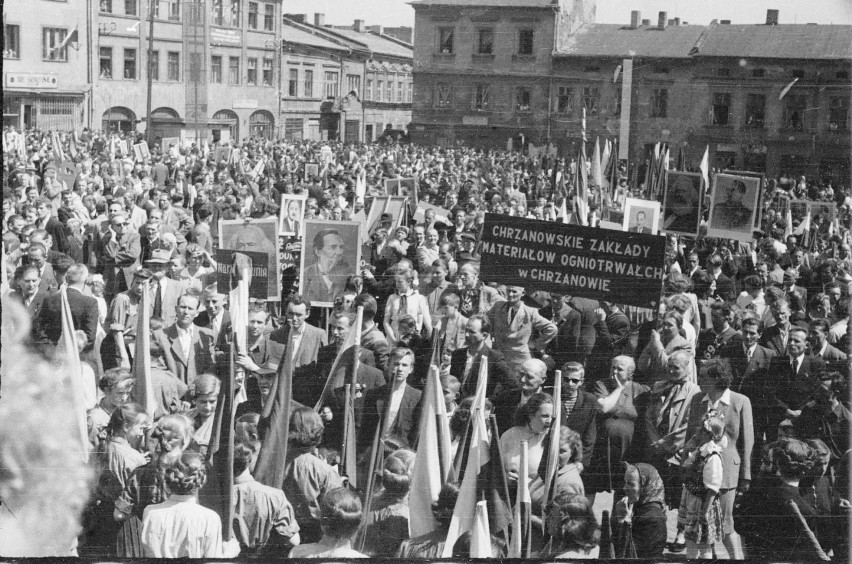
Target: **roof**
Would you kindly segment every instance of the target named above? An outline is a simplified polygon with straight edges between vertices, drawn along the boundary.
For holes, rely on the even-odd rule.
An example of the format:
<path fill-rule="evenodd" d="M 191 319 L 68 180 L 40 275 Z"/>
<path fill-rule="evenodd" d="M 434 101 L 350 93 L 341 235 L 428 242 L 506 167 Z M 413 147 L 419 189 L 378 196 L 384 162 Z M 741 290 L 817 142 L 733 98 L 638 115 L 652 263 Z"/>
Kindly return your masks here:
<path fill-rule="evenodd" d="M 574 34 L 564 38 L 554 54 L 557 57 L 562 56 L 637 57 L 664 58 L 687 58 L 701 35 L 707 28 L 703 26 L 692 25 L 670 26 L 663 30 L 650 26 L 641 27 L 634 29 L 618 24 L 583 24 Z"/>
<path fill-rule="evenodd" d="M 410 3 L 413 7 L 424 6 L 449 6 L 472 7 L 505 7 L 528 8 L 545 8 L 558 6 L 558 3 L 553 0 L 419 0 Z"/>
<path fill-rule="evenodd" d="M 709 28 L 695 56 L 768 58 L 785 59 L 852 59 L 852 25 L 829 25 L 783 24 L 779 25 L 714 25 Z"/>
<path fill-rule="evenodd" d="M 337 34 L 351 41 L 353 41 L 362 45 L 372 52 L 404 58 L 413 59 L 413 47 L 407 47 L 403 45 L 397 40 L 390 39 L 368 32 L 359 32 L 349 29 L 328 29 L 329 32 Z"/>
<path fill-rule="evenodd" d="M 285 42 L 298 44 L 302 44 L 320 48 L 348 51 L 347 47 L 324 38 L 324 37 L 310 33 L 294 25 L 288 25 L 283 33 L 283 38 Z"/>

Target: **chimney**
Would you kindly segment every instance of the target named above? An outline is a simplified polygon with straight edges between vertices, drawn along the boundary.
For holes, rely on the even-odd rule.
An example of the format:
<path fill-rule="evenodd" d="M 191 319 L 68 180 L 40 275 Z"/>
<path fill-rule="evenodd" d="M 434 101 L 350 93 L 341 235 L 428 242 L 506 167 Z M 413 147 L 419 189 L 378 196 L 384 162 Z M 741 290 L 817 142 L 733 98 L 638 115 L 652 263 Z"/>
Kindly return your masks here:
<path fill-rule="evenodd" d="M 731 20 L 720 20 L 719 24 L 720 23 L 722 25 L 729 25 L 731 24 Z"/>
<path fill-rule="evenodd" d="M 667 12 L 661 11 L 658 16 L 658 29 L 662 30 L 666 29 L 667 19 Z"/>
<path fill-rule="evenodd" d="M 636 29 L 640 26 L 641 22 L 641 12 L 637 10 L 631 11 L 631 15 L 630 28 L 632 29 Z"/>
<path fill-rule="evenodd" d="M 384 34 L 383 26 L 379 25 L 374 25 L 366 27 L 367 31 L 380 35 Z"/>
<path fill-rule="evenodd" d="M 673 19 L 674 23 L 673 25 L 676 26 L 676 27 L 681 25 L 681 19 L 678 17 L 677 17 Z"/>
<path fill-rule="evenodd" d="M 324 13 L 315 13 L 314 16 L 314 25 L 318 27 L 324 27 L 325 25 L 325 17 Z"/>
<path fill-rule="evenodd" d="M 642 22 L 642 26 L 650 26 L 650 19 L 643 19 Z"/>
<path fill-rule="evenodd" d="M 361 19 L 357 19 L 355 20 L 354 21 L 353 30 L 356 32 L 363 33 L 364 31 L 364 25 L 365 21 Z"/>
<path fill-rule="evenodd" d="M 775 9 L 768 9 L 766 17 L 766 25 L 778 25 L 779 21 L 779 10 Z"/>

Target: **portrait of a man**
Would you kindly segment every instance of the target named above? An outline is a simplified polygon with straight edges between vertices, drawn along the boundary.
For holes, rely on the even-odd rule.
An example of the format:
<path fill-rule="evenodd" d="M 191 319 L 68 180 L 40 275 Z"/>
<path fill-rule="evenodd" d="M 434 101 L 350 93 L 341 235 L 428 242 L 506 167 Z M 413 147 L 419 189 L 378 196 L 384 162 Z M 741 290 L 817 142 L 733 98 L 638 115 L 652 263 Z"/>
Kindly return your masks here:
<path fill-rule="evenodd" d="M 254 219 L 248 222 L 244 220 L 220 220 L 219 231 L 220 248 L 235 251 L 261 252 L 267 254 L 270 273 L 268 281 L 268 291 L 267 300 L 274 301 L 280 300 L 280 259 L 278 251 L 278 221 L 274 218 Z"/>
<path fill-rule="evenodd" d="M 648 234 L 657 234 L 659 229 L 660 209 L 660 202 L 637 199 L 627 197 L 625 207 L 623 230 L 628 232 Z"/>
<path fill-rule="evenodd" d="M 661 230 L 668 233 L 674 233 L 690 235 L 696 235 L 699 229 L 701 214 L 700 206 L 701 200 L 701 175 L 697 173 L 689 173 L 673 171 L 667 171 L 667 177 L 666 190 L 664 198 L 663 215 Z"/>
<path fill-rule="evenodd" d="M 647 216 L 646 212 L 642 210 L 638 210 L 634 216 L 633 225 L 629 229 L 630 232 L 634 232 L 650 234 L 651 230 L 647 223 Z"/>
<path fill-rule="evenodd" d="M 760 178 L 719 174 L 714 177 L 714 187 L 708 229 L 708 236 L 730 238 L 741 240 L 751 240 L 755 213 L 759 196 Z"/>
<path fill-rule="evenodd" d="M 280 213 L 279 234 L 286 236 L 294 236 L 299 237 L 301 234 L 301 226 L 303 220 L 307 195 L 305 194 L 294 195 L 290 194 L 284 194 L 282 198 Z"/>
<path fill-rule="evenodd" d="M 301 277 L 300 285 L 302 294 L 315 306 L 331 307 L 337 297 L 342 295 L 349 277 L 356 275 L 360 264 L 359 223 L 347 221 L 322 221 L 306 220 L 304 228 L 303 249 L 301 263 Z"/>

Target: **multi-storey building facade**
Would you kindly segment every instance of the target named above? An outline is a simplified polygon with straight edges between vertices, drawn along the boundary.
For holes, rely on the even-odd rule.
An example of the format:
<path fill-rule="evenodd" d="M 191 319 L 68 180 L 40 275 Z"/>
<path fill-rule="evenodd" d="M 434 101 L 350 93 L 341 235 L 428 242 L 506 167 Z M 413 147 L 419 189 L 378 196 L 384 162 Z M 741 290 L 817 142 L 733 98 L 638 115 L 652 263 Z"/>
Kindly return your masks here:
<path fill-rule="evenodd" d="M 630 161 L 641 162 L 658 141 L 686 151 L 688 166 L 696 167 L 708 145 L 713 167 L 746 169 L 773 174 L 807 174 L 849 182 L 850 126 L 849 103 L 852 87 L 849 75 L 852 64 L 852 26 L 816 25 L 778 25 L 778 11 L 769 10 L 766 24 L 736 26 L 725 20 L 705 26 L 688 25 L 661 12 L 655 21 L 643 20 L 636 11 L 626 25 L 594 24 L 594 1 L 565 2 L 505 0 L 423 0 L 415 3 L 415 85 L 412 132 L 415 141 L 506 147 L 508 139 L 540 145 L 551 141 L 566 154 L 572 154 L 581 136 L 583 109 L 588 137 L 623 137 Z"/>
<path fill-rule="evenodd" d="M 350 27 L 324 25 L 324 14 L 314 14 L 314 24 L 308 24 L 306 15 L 286 15 L 284 21 L 283 72 L 287 85 L 282 94 L 286 137 L 293 139 L 341 139 L 352 142 L 373 140 L 386 129 L 405 129 L 411 119 L 413 47 L 397 39 L 383 34 L 378 30 L 365 28 L 363 20 L 358 20 Z"/>
<path fill-rule="evenodd" d="M 91 19 L 89 0 L 52 1 L 48 0 L 26 0 L 4 3 L 3 100 L 4 126 L 67 130 L 88 124 L 91 80 L 90 54 L 87 46 Z"/>

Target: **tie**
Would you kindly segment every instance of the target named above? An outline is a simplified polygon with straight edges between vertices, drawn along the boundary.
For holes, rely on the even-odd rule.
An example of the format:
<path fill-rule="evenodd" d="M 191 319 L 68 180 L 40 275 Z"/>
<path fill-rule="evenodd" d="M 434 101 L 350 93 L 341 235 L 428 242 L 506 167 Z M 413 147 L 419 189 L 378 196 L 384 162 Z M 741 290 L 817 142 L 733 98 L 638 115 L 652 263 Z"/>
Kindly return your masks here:
<path fill-rule="evenodd" d="M 214 339 L 217 339 L 218 337 L 219 332 L 220 328 L 220 321 L 218 317 L 219 316 L 214 316 L 212 323 L 212 329 L 214 333 Z"/>
<path fill-rule="evenodd" d="M 661 410 L 660 416 L 660 420 L 657 426 L 657 431 L 661 438 L 669 434 L 670 429 L 669 424 L 669 420 L 674 398 L 677 396 L 681 388 L 681 384 L 679 383 L 672 386 Z"/>
<path fill-rule="evenodd" d="M 751 348 L 746 348 L 745 351 L 747 359 L 747 363 L 750 362 L 751 356 L 752 356 L 752 352 Z"/>
<path fill-rule="evenodd" d="M 153 317 L 162 318 L 162 287 L 160 283 L 158 283 L 157 286 L 155 298 L 154 305 Z"/>
<path fill-rule="evenodd" d="M 408 315 L 407 296 L 406 294 L 399 294 L 399 316 Z"/>
<path fill-rule="evenodd" d="M 798 364 L 796 360 L 795 359 L 791 361 L 791 366 L 793 374 L 794 375 L 796 375 L 798 370 Z"/>
<path fill-rule="evenodd" d="M 516 308 L 512 307 L 509 308 L 508 317 L 508 323 L 511 325 L 517 313 L 517 312 Z"/>

